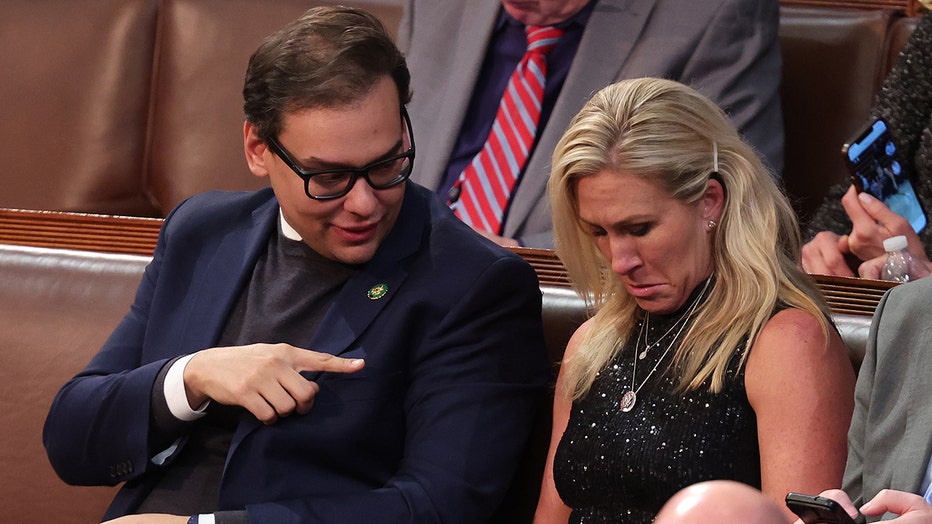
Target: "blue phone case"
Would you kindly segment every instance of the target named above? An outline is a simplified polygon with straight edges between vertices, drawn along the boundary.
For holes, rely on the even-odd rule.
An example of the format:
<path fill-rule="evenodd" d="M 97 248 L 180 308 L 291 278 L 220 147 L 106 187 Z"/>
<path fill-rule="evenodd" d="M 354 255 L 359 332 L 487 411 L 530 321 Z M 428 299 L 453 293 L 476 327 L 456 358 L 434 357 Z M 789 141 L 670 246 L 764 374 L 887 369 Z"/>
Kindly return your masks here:
<path fill-rule="evenodd" d="M 924 229 L 927 223 L 926 215 L 909 180 L 903 172 L 898 157 L 898 150 L 890 135 L 885 120 L 877 119 L 843 147 L 842 151 L 856 187 L 860 191 L 866 191 L 882 201 L 892 210 L 905 218 L 911 225 L 917 234 Z"/>

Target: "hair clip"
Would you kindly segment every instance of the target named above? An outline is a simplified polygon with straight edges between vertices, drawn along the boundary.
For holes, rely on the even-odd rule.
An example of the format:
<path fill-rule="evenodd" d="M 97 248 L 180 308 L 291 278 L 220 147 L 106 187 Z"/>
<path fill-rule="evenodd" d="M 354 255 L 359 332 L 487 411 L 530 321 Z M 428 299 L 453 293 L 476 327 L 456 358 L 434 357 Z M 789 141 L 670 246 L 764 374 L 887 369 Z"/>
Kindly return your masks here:
<path fill-rule="evenodd" d="M 713 141 L 713 172 L 717 173 L 719 171 L 718 154 L 717 142 Z"/>

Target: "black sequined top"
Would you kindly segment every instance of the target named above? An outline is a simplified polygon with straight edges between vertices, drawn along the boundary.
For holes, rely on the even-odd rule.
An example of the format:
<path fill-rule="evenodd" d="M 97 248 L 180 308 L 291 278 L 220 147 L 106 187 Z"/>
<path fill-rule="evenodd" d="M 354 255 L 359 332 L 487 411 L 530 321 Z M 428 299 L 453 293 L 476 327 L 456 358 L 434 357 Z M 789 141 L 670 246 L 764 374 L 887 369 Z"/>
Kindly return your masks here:
<path fill-rule="evenodd" d="M 705 388 L 679 395 L 674 394 L 674 373 L 664 373 L 666 364 L 672 361 L 672 350 L 638 393 L 634 408 L 625 414 L 619 407 L 624 392 L 631 390 L 635 353 L 643 350 L 644 344 L 636 350 L 637 338 L 632 336 L 625 348 L 598 376 L 586 397 L 573 403 L 568 426 L 557 448 L 554 464 L 555 485 L 563 501 L 573 508 L 570 523 L 650 523 L 663 504 L 679 489 L 700 481 L 715 479 L 732 479 L 760 488 L 760 463 L 755 415 L 747 399 L 740 357 L 736 355 L 728 369 L 724 389 L 714 396 Z M 651 315 L 647 337 L 652 342 L 663 335 L 685 312 L 685 308 L 668 316 Z M 666 347 L 665 343 L 652 348 L 644 359 L 638 361 L 635 388 L 644 380 Z"/>
<path fill-rule="evenodd" d="M 932 11 L 925 14 L 910 37 L 893 67 L 885 79 L 872 109 L 873 116 L 883 118 L 887 121 L 892 138 L 898 146 L 904 173 L 910 178 L 916 194 L 925 210 L 927 217 L 932 224 Z M 832 231 L 838 234 L 849 234 L 852 225 L 839 199 L 851 184 L 847 182 L 832 187 L 808 225 L 805 237 L 809 239 L 820 231 Z M 927 226 L 920 234 L 928 256 L 932 256 L 932 227 Z"/>

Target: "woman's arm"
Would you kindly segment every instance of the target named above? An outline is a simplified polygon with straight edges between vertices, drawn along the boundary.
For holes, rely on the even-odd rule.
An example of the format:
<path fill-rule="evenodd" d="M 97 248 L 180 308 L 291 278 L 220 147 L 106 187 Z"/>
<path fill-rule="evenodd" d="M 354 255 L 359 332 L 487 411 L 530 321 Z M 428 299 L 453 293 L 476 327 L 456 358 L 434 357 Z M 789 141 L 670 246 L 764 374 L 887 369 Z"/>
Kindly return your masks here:
<path fill-rule="evenodd" d="M 761 486 L 763 492 L 783 506 L 783 499 L 788 491 L 815 493 L 840 486 L 845 466 L 847 449 L 847 433 L 852 415 L 855 374 L 840 336 L 831 328 L 827 341 L 817 319 L 809 313 L 796 309 L 787 309 L 778 313 L 766 323 L 753 346 L 746 365 L 746 386 L 748 397 L 757 417 L 761 467 Z M 796 517 L 784 507 L 788 521 L 793 521 Z"/>
<path fill-rule="evenodd" d="M 557 492 L 554 481 L 553 472 L 554 459 L 556 450 L 568 423 L 572 402 L 564 392 L 566 385 L 566 362 L 573 357 L 590 326 L 591 320 L 582 324 L 574 333 L 568 343 L 564 353 L 563 363 L 559 372 L 554 395 L 551 440 L 543 477 L 540 496 L 534 519 L 534 524 L 567 524 L 572 509 L 565 505 Z"/>

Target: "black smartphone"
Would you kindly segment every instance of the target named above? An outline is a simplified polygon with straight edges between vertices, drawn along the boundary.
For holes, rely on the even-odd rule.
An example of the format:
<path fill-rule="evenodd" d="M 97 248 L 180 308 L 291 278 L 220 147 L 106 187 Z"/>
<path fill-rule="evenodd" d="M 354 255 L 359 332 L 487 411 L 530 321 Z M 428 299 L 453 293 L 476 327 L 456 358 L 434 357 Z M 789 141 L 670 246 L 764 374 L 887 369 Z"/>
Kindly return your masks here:
<path fill-rule="evenodd" d="M 902 171 L 897 147 L 890 135 L 886 122 L 881 119 L 875 119 L 864 129 L 842 147 L 842 152 L 852 177 L 853 183 L 859 192 L 866 191 L 883 202 L 892 210 L 902 216 L 909 222 L 917 234 L 927 226 L 926 215 L 909 180 Z"/>
<path fill-rule="evenodd" d="M 805 524 L 856 524 L 855 519 L 848 515 L 839 503 L 829 498 L 791 492 L 786 495 L 785 500 L 787 507 L 802 519 Z"/>

